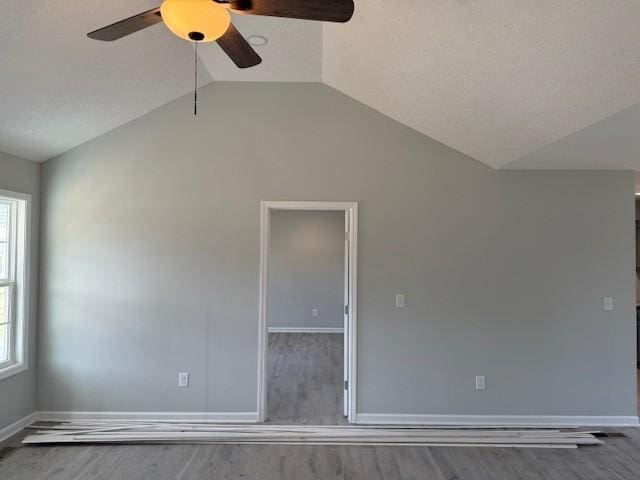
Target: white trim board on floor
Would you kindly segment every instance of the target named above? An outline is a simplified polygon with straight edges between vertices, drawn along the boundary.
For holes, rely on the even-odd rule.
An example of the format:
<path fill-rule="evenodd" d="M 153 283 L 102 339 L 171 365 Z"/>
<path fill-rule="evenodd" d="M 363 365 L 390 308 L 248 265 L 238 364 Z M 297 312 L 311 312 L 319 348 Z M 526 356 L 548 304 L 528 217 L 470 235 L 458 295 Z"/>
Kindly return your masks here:
<path fill-rule="evenodd" d="M 33 423 L 39 419 L 39 415 L 37 411 L 30 414 L 1 429 L 0 430 L 0 442 L 4 442 L 22 430 L 27 426 Z"/>
<path fill-rule="evenodd" d="M 405 425 L 438 426 L 495 427 L 526 427 L 530 426 L 543 427 L 578 427 L 597 426 L 636 427 L 640 426 L 638 417 L 632 416 L 569 416 L 547 415 L 431 415 L 409 414 L 375 414 L 359 413 L 356 418 L 356 423 L 364 425 Z"/>
<path fill-rule="evenodd" d="M 506 415 L 422 415 L 400 414 L 357 414 L 357 425 L 406 425 L 419 426 L 475 428 L 503 427 L 507 428 L 528 427 L 544 427 L 548 428 L 571 427 L 640 427 L 639 418 L 634 416 L 574 416 Z M 0 443 L 5 441 L 29 425 L 37 421 L 133 421 L 137 420 L 180 423 L 185 422 L 241 423 L 257 424 L 258 412 L 125 412 L 103 411 L 36 411 L 1 429 L 0 430 Z"/>
<path fill-rule="evenodd" d="M 146 412 L 129 412 L 107 411 L 40 411 L 37 418 L 42 421 L 66 421 L 89 420 L 134 420 L 168 422 L 204 422 L 227 423 L 257 423 L 257 412 Z"/>
<path fill-rule="evenodd" d="M 340 327 L 268 327 L 268 333 L 344 333 L 344 329 Z"/>

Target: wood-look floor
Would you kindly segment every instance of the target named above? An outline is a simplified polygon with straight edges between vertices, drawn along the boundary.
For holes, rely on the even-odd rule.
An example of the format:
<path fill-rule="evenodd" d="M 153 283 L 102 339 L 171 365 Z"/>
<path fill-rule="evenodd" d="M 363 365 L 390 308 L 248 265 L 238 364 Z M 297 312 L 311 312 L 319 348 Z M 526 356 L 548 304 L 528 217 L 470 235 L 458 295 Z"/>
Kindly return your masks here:
<path fill-rule="evenodd" d="M 640 477 L 640 429 L 621 429 L 629 438 L 607 438 L 604 445 L 570 450 L 483 448 L 374 447 L 282 446 L 148 445 L 22 447 L 0 462 L 0 480 L 189 480 L 220 479 L 251 480 L 304 480 L 317 479 L 378 480 L 417 479 L 440 480 L 636 480 Z"/>
<path fill-rule="evenodd" d="M 348 423 L 343 415 L 343 335 L 335 333 L 270 333 L 268 351 L 268 382 L 267 419 L 268 423 L 285 424 L 340 425 Z"/>

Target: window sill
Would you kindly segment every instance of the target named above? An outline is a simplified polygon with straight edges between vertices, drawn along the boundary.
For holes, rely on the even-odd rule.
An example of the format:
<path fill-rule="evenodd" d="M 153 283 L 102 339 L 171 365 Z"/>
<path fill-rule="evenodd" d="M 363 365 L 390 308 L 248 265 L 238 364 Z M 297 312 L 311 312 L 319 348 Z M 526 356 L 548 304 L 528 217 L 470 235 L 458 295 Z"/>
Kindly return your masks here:
<path fill-rule="evenodd" d="M 27 370 L 27 366 L 26 362 L 20 362 L 18 363 L 10 364 L 10 365 L 0 368 L 0 381 Z"/>

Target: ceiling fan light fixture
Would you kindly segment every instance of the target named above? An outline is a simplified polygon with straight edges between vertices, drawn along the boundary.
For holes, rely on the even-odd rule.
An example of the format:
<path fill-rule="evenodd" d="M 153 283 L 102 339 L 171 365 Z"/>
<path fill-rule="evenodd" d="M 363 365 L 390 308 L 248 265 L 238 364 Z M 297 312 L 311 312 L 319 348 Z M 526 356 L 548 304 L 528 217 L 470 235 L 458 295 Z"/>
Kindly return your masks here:
<path fill-rule="evenodd" d="M 201 43 L 214 41 L 221 37 L 228 30 L 230 23 L 230 16 L 226 7 L 211 0 L 164 0 L 161 6 L 161 13 L 162 19 L 169 30 L 177 36 L 188 41 Z"/>

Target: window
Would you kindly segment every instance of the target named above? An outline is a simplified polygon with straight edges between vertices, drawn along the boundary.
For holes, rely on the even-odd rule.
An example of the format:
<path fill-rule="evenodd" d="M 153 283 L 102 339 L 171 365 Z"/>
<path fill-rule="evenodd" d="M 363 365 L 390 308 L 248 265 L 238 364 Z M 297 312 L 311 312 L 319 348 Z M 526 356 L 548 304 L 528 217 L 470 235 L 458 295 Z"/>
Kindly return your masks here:
<path fill-rule="evenodd" d="M 27 369 L 27 336 L 28 304 L 27 284 L 28 246 L 28 210 L 29 196 L 0 190 L 0 380 L 9 376 Z"/>

